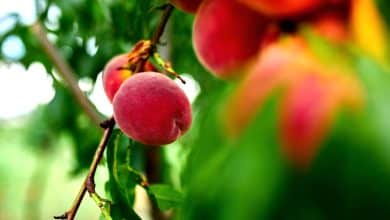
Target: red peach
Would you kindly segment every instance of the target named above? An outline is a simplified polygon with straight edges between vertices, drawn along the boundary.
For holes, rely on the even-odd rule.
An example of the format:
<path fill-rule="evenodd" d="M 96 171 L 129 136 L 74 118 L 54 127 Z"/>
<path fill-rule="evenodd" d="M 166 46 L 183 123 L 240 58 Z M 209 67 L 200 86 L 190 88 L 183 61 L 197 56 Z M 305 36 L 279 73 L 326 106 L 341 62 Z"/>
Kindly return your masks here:
<path fill-rule="evenodd" d="M 170 0 L 171 3 L 176 7 L 185 12 L 191 13 L 195 14 L 203 0 Z"/>
<path fill-rule="evenodd" d="M 121 54 L 112 58 L 106 65 L 103 71 L 103 86 L 108 99 L 112 102 L 113 99 L 117 91 L 125 80 L 133 74 L 128 68 L 129 68 L 128 58 L 128 54 Z M 144 67 L 144 71 L 156 71 L 156 68 L 148 61 L 146 61 Z"/>
<path fill-rule="evenodd" d="M 309 23 L 315 32 L 325 38 L 334 43 L 342 43 L 348 40 L 350 36 L 348 24 L 348 17 L 342 11 L 332 10 L 323 12 L 319 12 L 314 18 L 309 21 Z"/>
<path fill-rule="evenodd" d="M 144 65 L 143 72 L 155 72 L 159 71 L 157 69 L 151 62 L 147 61 L 146 61 Z"/>
<path fill-rule="evenodd" d="M 322 0 L 239 0 L 239 1 L 256 10 L 263 14 L 273 17 L 277 17 L 280 18 L 299 16 L 319 7 L 323 2 Z"/>
<path fill-rule="evenodd" d="M 350 4 L 352 0 L 326 0 L 326 5 L 333 7 L 342 8 L 349 7 Z"/>
<path fill-rule="evenodd" d="M 280 109 L 279 134 L 283 150 L 286 156 L 292 164 L 299 168 L 307 169 L 315 157 L 321 144 L 326 137 L 334 121 L 335 116 L 341 107 L 348 107 L 345 109 L 354 111 L 362 107 L 363 101 L 362 89 L 356 79 L 349 74 L 338 72 L 328 72 L 321 69 L 314 70 L 307 72 L 303 77 L 291 83 L 282 99 Z"/>
<path fill-rule="evenodd" d="M 269 45 L 263 49 L 260 55 L 247 74 L 240 83 L 237 88 L 229 99 L 224 112 L 224 117 L 226 132 L 231 136 L 236 136 L 240 134 L 265 101 L 268 96 L 276 89 L 281 87 L 289 80 L 294 77 L 289 70 L 295 61 L 299 66 L 309 66 L 307 56 L 307 49 L 300 38 L 289 38 Z M 240 108 L 236 108 L 235 106 L 240 106 Z M 246 109 L 243 113 L 242 109 Z"/>
<path fill-rule="evenodd" d="M 296 82 L 287 90 L 280 107 L 280 126 L 279 131 L 283 149 L 289 160 L 295 165 L 302 168 L 306 168 L 313 159 L 318 148 L 328 131 L 335 114 L 336 106 L 336 97 L 332 97 L 332 93 L 330 85 L 314 74 L 311 74 Z"/>
<path fill-rule="evenodd" d="M 106 65 L 103 71 L 103 86 L 107 96 L 111 103 L 114 97 L 114 96 L 121 85 L 127 78 L 131 76 L 131 71 L 125 68 L 128 68 L 128 55 L 126 54 L 121 54 L 112 58 Z"/>
<path fill-rule="evenodd" d="M 157 146 L 171 143 L 187 131 L 191 124 L 191 107 L 188 99 L 182 90 L 169 78 L 161 73 L 151 72 L 143 72 L 135 74 L 124 82 L 115 96 L 113 101 L 114 117 L 120 129 L 129 137 L 141 143 L 148 145 Z"/>
<path fill-rule="evenodd" d="M 358 82 L 349 74 L 328 68 L 319 62 L 309 49 L 301 38 L 287 38 L 266 47 L 260 55 L 259 59 L 253 66 L 233 93 L 224 109 L 223 119 L 225 123 L 227 133 L 231 136 L 237 136 L 243 131 L 256 114 L 261 110 L 262 106 L 275 90 L 281 91 L 280 121 L 279 134 L 282 147 L 288 159 L 295 165 L 301 168 L 307 167 L 313 159 L 318 148 L 326 136 L 333 121 L 334 116 L 341 106 L 346 106 L 353 111 L 362 105 L 362 91 Z"/>
<path fill-rule="evenodd" d="M 259 14 L 234 0 L 205 0 L 199 9 L 195 18 L 193 29 L 193 45 L 197 56 L 200 62 L 210 71 L 218 77 L 223 78 L 230 78 L 237 76 L 237 72 L 243 68 L 257 53 L 261 44 L 261 40 L 266 28 L 266 19 Z"/>

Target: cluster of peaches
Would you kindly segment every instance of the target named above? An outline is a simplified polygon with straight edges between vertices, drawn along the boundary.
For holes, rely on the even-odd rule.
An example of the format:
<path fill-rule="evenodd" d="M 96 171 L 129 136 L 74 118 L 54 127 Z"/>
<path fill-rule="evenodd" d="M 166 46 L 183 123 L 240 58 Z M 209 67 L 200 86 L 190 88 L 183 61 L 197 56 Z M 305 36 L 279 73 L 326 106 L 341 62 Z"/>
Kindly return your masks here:
<path fill-rule="evenodd" d="M 223 118 L 228 136 L 237 136 L 243 131 L 270 96 L 277 94 L 280 98 L 278 113 L 278 136 L 285 155 L 296 165 L 305 167 L 313 160 L 319 147 L 328 133 L 337 114 L 342 110 L 353 112 L 359 111 L 364 101 L 364 92 L 352 67 L 345 62 L 337 52 L 324 59 L 312 46 L 305 35 L 306 32 L 338 48 L 353 44 L 361 47 L 374 57 L 380 59 L 382 55 L 380 49 L 369 40 L 376 40 L 376 44 L 381 44 L 381 36 L 378 32 L 379 15 L 373 0 L 194 0 L 171 0 L 172 4 L 184 11 L 195 15 L 192 40 L 195 52 L 201 64 L 217 78 L 237 81 L 238 85 L 224 108 Z M 368 22 L 373 25 L 368 34 L 379 36 L 373 39 L 362 30 L 362 25 Z"/>
<path fill-rule="evenodd" d="M 114 112 L 114 118 L 119 128 L 129 137 L 143 144 L 153 146 L 159 146 L 172 143 L 179 137 L 189 129 L 192 119 L 192 115 L 190 103 L 187 97 L 180 87 L 170 78 L 157 70 L 155 66 L 147 60 L 142 60 L 143 53 L 149 53 L 150 47 L 150 41 L 139 41 L 130 53 L 122 54 L 113 57 L 106 65 L 103 72 L 103 85 L 106 95 L 112 103 Z M 139 64 L 143 66 L 136 71 Z"/>

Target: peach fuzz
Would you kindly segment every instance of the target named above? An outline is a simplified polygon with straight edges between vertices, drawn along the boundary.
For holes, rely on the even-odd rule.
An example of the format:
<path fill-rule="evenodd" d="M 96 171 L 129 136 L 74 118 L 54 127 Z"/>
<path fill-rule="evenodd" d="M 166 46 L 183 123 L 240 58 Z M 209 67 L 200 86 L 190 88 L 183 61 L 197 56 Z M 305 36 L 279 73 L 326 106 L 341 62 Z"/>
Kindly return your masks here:
<path fill-rule="evenodd" d="M 114 110 L 114 117 L 120 129 L 129 137 L 139 142 L 147 145 L 156 146 L 168 144 L 173 142 L 188 130 L 191 124 L 192 117 L 191 108 L 188 98 L 175 82 L 163 74 L 154 72 L 144 72 L 135 74 L 124 82 L 118 91 L 114 98 L 113 104 Z"/>

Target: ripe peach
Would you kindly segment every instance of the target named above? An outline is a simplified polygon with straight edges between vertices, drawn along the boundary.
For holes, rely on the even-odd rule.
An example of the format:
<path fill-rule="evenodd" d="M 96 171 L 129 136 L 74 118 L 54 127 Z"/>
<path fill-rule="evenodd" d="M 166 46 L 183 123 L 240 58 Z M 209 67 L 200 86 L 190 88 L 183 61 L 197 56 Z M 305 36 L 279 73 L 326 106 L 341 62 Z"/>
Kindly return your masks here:
<path fill-rule="evenodd" d="M 170 0 L 170 1 L 173 5 L 181 10 L 190 13 L 191 13 L 195 14 L 203 0 Z"/>
<path fill-rule="evenodd" d="M 332 97 L 332 92 L 329 83 L 324 81 L 314 74 L 311 74 L 296 82 L 286 91 L 286 95 L 283 97 L 280 109 L 279 133 L 284 153 L 293 164 L 302 168 L 306 168 L 314 158 L 318 148 L 328 131 L 335 114 L 336 106 L 336 97 Z"/>
<path fill-rule="evenodd" d="M 333 8 L 349 8 L 352 1 L 353 0 L 326 0 L 325 3 L 326 1 L 326 6 L 329 6 Z"/>
<path fill-rule="evenodd" d="M 205 0 L 199 9 L 195 18 L 193 29 L 193 45 L 197 56 L 200 62 L 210 71 L 218 77 L 223 78 L 231 78 L 248 63 L 250 59 L 254 57 L 258 51 L 261 44 L 262 36 L 266 28 L 266 19 L 261 15 L 234 0 Z"/>
<path fill-rule="evenodd" d="M 293 77 L 291 71 L 287 71 L 291 68 L 291 63 L 295 62 L 301 66 L 309 65 L 307 57 L 307 50 L 301 38 L 288 38 L 269 45 L 264 48 L 257 59 L 249 70 L 248 74 L 245 76 L 229 99 L 225 108 L 224 115 L 225 129 L 229 136 L 235 136 L 239 135 L 266 100 L 270 93 L 284 85 L 289 80 Z M 235 107 L 240 105 L 240 108 Z"/>
<path fill-rule="evenodd" d="M 256 10 L 263 14 L 273 17 L 281 18 L 298 16 L 306 13 L 314 9 L 320 7 L 324 0 L 237 0 Z"/>
<path fill-rule="evenodd" d="M 107 96 L 111 103 L 114 97 L 114 96 L 121 85 L 131 74 L 131 71 L 127 70 L 128 64 L 128 58 L 127 54 L 121 54 L 112 58 L 106 65 L 103 71 L 103 86 Z"/>
<path fill-rule="evenodd" d="M 276 91 L 280 91 L 281 103 L 279 110 L 279 139 L 288 160 L 300 168 L 306 168 L 313 159 L 321 143 L 332 125 L 334 116 L 341 106 L 346 106 L 348 110 L 354 110 L 362 105 L 362 96 L 361 87 L 353 75 L 331 69 L 320 63 L 312 53 L 301 38 L 287 38 L 270 45 L 263 50 L 259 58 L 229 99 L 224 109 L 223 119 L 229 136 L 237 136 L 243 131 L 269 97 Z"/>
<path fill-rule="evenodd" d="M 106 65 L 103 71 L 103 86 L 108 99 L 112 102 L 113 99 L 117 91 L 121 85 L 126 79 L 132 75 L 132 72 L 128 69 L 129 67 L 128 58 L 128 54 L 121 54 L 112 58 Z M 156 71 L 156 68 L 148 60 L 144 66 L 144 71 Z"/>
<path fill-rule="evenodd" d="M 188 130 L 191 124 L 191 107 L 188 99 L 182 90 L 169 78 L 161 73 L 151 72 L 144 72 L 135 74 L 124 82 L 115 96 L 113 101 L 114 117 L 120 129 L 128 136 L 139 142 L 148 145 L 156 146 L 168 144 L 174 141 Z"/>
<path fill-rule="evenodd" d="M 145 72 L 155 72 L 159 71 L 157 69 L 151 62 L 147 61 L 145 63 L 142 71 Z"/>
<path fill-rule="evenodd" d="M 343 107 L 347 107 L 345 110 L 355 111 L 361 107 L 363 103 L 362 90 L 359 83 L 351 75 L 339 72 L 329 72 L 323 69 L 314 69 L 310 72 L 306 72 L 305 75 L 291 84 L 286 91 L 285 95 L 282 99 L 280 107 L 279 134 L 284 153 L 291 163 L 300 168 L 306 168 L 310 165 L 316 154 L 321 144 L 326 137 L 338 111 Z"/>
<path fill-rule="evenodd" d="M 348 24 L 348 19 L 342 11 L 337 11 L 333 10 L 331 11 L 321 12 L 312 19 L 309 22 L 315 32 L 325 38 L 334 43 L 340 43 L 347 42 L 350 36 Z"/>

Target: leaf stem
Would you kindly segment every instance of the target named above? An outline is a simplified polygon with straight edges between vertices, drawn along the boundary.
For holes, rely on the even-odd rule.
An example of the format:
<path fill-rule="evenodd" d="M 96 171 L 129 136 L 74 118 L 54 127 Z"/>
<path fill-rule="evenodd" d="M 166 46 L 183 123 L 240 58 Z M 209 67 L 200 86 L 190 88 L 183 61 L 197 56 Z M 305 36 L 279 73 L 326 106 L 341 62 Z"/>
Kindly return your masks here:
<path fill-rule="evenodd" d="M 111 215 L 110 217 L 111 202 L 107 200 L 102 198 L 96 193 L 90 193 L 91 197 L 95 202 L 97 206 L 101 209 L 102 214 L 105 219 L 106 220 L 112 220 Z"/>

